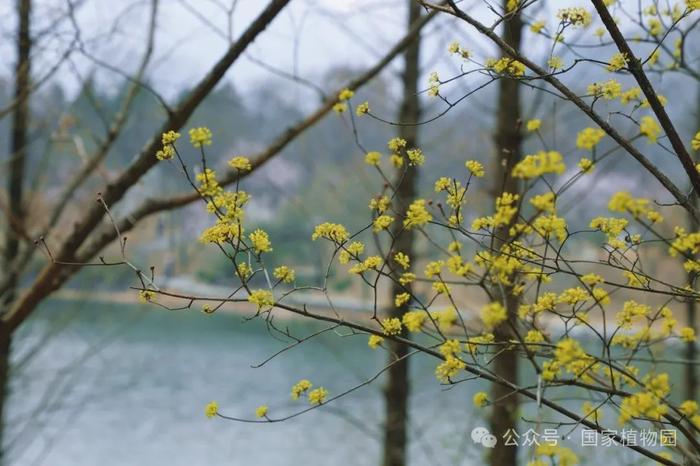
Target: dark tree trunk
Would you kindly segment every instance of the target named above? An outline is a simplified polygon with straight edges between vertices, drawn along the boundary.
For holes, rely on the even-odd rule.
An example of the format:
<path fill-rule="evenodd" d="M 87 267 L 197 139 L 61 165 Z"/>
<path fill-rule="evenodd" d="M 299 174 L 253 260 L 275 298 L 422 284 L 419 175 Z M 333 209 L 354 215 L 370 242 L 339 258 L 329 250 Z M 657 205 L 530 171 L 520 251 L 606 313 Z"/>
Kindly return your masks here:
<path fill-rule="evenodd" d="M 384 433 L 383 466 L 404 466 L 406 462 L 409 388 L 409 361 L 405 359 L 389 368 L 387 375 L 387 384 L 385 388 L 386 411 Z M 420 110 L 417 85 L 419 70 L 420 34 L 404 52 L 405 69 L 402 76 L 403 98 L 398 121 L 411 123 L 419 120 Z M 416 195 L 417 167 L 408 167 L 406 173 L 397 175 L 398 191 L 393 203 L 397 212 L 405 212 Z M 403 252 L 413 258 L 414 233 L 410 230 L 403 230 L 401 221 L 396 221 L 392 232 L 396 238 L 394 250 Z M 406 140 L 408 148 L 417 147 L 417 126 L 401 126 L 398 135 Z M 409 350 L 406 345 L 388 341 L 391 362 L 406 355 Z M 418 2 L 408 0 L 408 29 L 420 18 L 421 10 Z M 407 310 L 408 303 L 399 307 L 392 307 L 389 316 L 400 318 Z M 400 286 L 395 285 L 392 290 L 392 297 L 404 291 Z"/>
<path fill-rule="evenodd" d="M 697 371 L 694 363 L 697 357 L 697 349 L 696 342 L 690 342 L 686 344 L 685 357 L 688 362 L 685 366 L 685 391 L 684 395 L 686 400 L 695 400 L 697 397 L 698 384 L 697 375 Z M 687 300 L 686 314 L 687 325 L 697 331 L 696 318 L 697 320 L 697 303 L 693 300 Z M 700 225 L 689 212 L 687 218 L 688 227 L 690 231 L 697 231 L 700 227 Z M 698 100 L 696 110 L 696 117 L 697 127 L 700 128 L 700 88 L 698 91 Z M 698 206 L 698 193 L 694 191 L 691 194 L 690 202 L 694 205 Z M 693 283 L 698 278 L 696 273 L 690 272 L 688 275 L 688 283 Z"/>
<path fill-rule="evenodd" d="M 17 0 L 18 31 L 17 36 L 17 59 L 15 71 L 15 85 L 14 96 L 16 104 L 13 114 L 10 150 L 11 158 L 9 165 L 7 184 L 7 193 L 9 209 L 7 227 L 5 234 L 4 268 L 9 274 L 9 286 L 0 308 L 4 312 L 14 298 L 18 277 L 11 271 L 13 263 L 19 252 L 20 233 L 24 227 L 23 189 L 27 154 L 27 136 L 29 120 L 30 64 L 31 39 L 30 34 L 30 22 L 31 0 Z M 8 392 L 11 331 L 0 323 L 0 465 L 5 463 L 4 447 L 5 415 L 4 407 Z"/>
<path fill-rule="evenodd" d="M 511 175 L 513 166 L 521 159 L 521 130 L 520 86 L 516 79 L 503 78 L 499 82 L 497 125 L 495 136 L 496 160 L 494 168 L 494 198 L 504 192 L 517 193 L 518 189 L 517 181 Z M 517 447 L 504 445 L 503 437 L 509 429 L 517 429 L 517 411 L 519 403 L 517 396 L 511 394 L 511 390 L 500 384 L 492 384 L 490 399 L 495 401 L 490 416 L 490 430 L 500 441 L 496 448 L 489 450 L 489 466 L 517 466 Z M 493 332 L 497 341 L 508 341 L 514 339 L 509 322 L 514 323 L 517 318 L 518 298 L 511 293 L 510 287 L 500 287 L 493 290 L 494 297 L 504 303 L 509 319 Z M 518 368 L 517 352 L 513 351 L 504 351 L 492 361 L 492 369 L 497 376 L 517 384 Z M 503 22 L 503 39 L 516 50 L 520 50 L 521 37 L 523 24 L 518 13 Z M 494 248 L 498 250 L 507 239 L 509 227 L 503 227 L 495 232 Z M 505 9 L 507 0 L 502 2 Z"/>
<path fill-rule="evenodd" d="M 27 133 L 29 114 L 28 96 L 30 84 L 30 56 L 31 40 L 29 32 L 29 20 L 31 5 L 30 0 L 18 0 L 17 6 L 18 24 L 17 57 L 15 72 L 15 85 L 14 96 L 17 103 L 13 113 L 10 153 L 11 157 L 9 165 L 7 184 L 7 192 L 9 208 L 4 256 L 5 270 L 9 271 L 10 266 L 18 254 L 20 235 L 23 225 L 24 210 L 23 201 L 23 190 L 27 149 Z M 5 303 L 12 302 L 17 278 L 15 274 L 11 278 L 10 292 L 6 294 Z"/>

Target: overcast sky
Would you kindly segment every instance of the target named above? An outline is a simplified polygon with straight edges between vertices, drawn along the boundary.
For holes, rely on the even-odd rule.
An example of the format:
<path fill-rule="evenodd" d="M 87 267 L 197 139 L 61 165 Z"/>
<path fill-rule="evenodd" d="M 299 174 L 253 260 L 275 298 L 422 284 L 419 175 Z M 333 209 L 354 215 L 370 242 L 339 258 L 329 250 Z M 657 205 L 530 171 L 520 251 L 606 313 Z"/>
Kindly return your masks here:
<path fill-rule="evenodd" d="M 405 0 L 294 0 L 247 51 L 249 55 L 284 71 L 320 84 L 324 72 L 339 66 L 363 69 L 371 65 L 405 33 Z M 160 0 L 155 55 L 147 74 L 159 91 L 168 96 L 188 87 L 203 75 L 224 52 L 228 42 L 230 0 Z M 149 2 L 142 0 L 87 0 L 75 11 L 82 41 L 91 54 L 126 72 L 133 71 L 144 48 L 148 22 Z M 34 70 L 35 80 L 58 59 L 74 37 L 74 28 L 70 21 L 64 21 L 57 26 L 52 22 L 66 11 L 68 0 L 36 0 L 34 10 L 34 30 L 39 31 L 49 27 L 55 37 L 41 41 L 45 49 L 38 51 L 40 60 Z M 13 2 L 3 0 L 0 4 L 0 31 L 5 39 L 0 46 L 0 53 L 9 60 L 0 60 L 0 73 L 5 76 L 11 75 L 15 52 L 12 44 L 15 25 Z M 70 91 L 76 91 L 79 82 L 75 77 L 75 69 L 83 75 L 96 68 L 101 84 L 114 84 L 118 75 L 75 53 L 72 60 L 76 67 L 62 66 L 57 79 Z M 250 90 L 271 77 L 270 72 L 247 58 L 236 63 L 225 77 L 243 91 Z M 260 0 L 233 0 L 235 7 L 231 23 L 233 38 L 237 37 L 267 3 Z M 431 39 L 425 48 L 424 61 L 430 61 L 439 47 L 442 51 L 452 34 L 443 27 L 448 21 L 437 21 L 428 29 Z"/>

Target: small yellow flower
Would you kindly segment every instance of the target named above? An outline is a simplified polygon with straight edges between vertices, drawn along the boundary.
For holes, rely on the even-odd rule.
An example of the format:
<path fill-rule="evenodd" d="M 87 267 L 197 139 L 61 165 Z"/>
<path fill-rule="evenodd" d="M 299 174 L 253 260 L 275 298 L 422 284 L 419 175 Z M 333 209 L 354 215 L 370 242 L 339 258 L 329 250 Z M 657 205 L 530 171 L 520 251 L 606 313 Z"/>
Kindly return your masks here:
<path fill-rule="evenodd" d="M 311 389 L 313 385 L 310 381 L 306 379 L 302 379 L 296 384 L 292 387 L 291 394 L 292 399 L 297 400 L 301 395 L 305 393 L 310 389 Z"/>
<path fill-rule="evenodd" d="M 260 229 L 256 229 L 256 230 L 249 234 L 249 238 L 256 253 L 270 252 L 272 249 L 268 234 L 264 231 Z"/>
<path fill-rule="evenodd" d="M 154 292 L 150 290 L 141 290 L 138 295 L 139 297 L 139 301 L 143 303 L 147 303 L 156 301 L 155 300 L 155 296 L 156 296 Z"/>
<path fill-rule="evenodd" d="M 362 116 L 369 113 L 370 112 L 370 108 L 368 103 L 367 101 L 358 105 L 356 109 L 356 115 L 358 116 Z"/>
<path fill-rule="evenodd" d="M 473 398 L 473 402 L 475 406 L 480 408 L 485 407 L 488 403 L 488 394 L 485 392 L 479 392 L 475 394 Z"/>
<path fill-rule="evenodd" d="M 380 346 L 384 339 L 383 337 L 376 335 L 370 335 L 369 339 L 368 340 L 368 345 L 371 349 L 375 349 Z"/>
<path fill-rule="evenodd" d="M 693 328 L 689 327 L 685 327 L 680 330 L 679 335 L 681 339 L 682 340 L 687 343 L 690 343 L 696 341 L 696 336 L 695 331 Z"/>
<path fill-rule="evenodd" d="M 268 410 L 268 406 L 266 405 L 261 405 L 256 409 L 255 414 L 257 418 L 262 418 L 267 416 Z"/>
<path fill-rule="evenodd" d="M 371 151 L 366 154 L 365 158 L 365 162 L 369 165 L 376 166 L 378 165 L 382 156 L 381 152 L 375 151 Z"/>
<path fill-rule="evenodd" d="M 536 21 L 530 25 L 530 31 L 536 34 L 538 34 L 544 29 L 546 25 L 544 21 Z"/>
<path fill-rule="evenodd" d="M 323 387 L 319 387 L 315 389 L 310 391 L 308 395 L 308 400 L 311 405 L 320 405 L 325 402 L 328 395 L 328 391 Z"/>
<path fill-rule="evenodd" d="M 614 72 L 622 69 L 627 66 L 627 55 L 623 53 L 617 53 L 611 58 L 607 67 L 608 71 Z"/>
<path fill-rule="evenodd" d="M 481 310 L 480 316 L 486 328 L 491 329 L 495 328 L 500 324 L 507 319 L 507 313 L 505 309 L 500 302 L 493 302 L 485 306 Z"/>
<path fill-rule="evenodd" d="M 649 143 L 656 143 L 658 138 L 662 131 L 656 120 L 650 116 L 643 116 L 640 122 L 640 133 L 647 137 Z"/>
<path fill-rule="evenodd" d="M 205 414 L 207 418 L 212 418 L 218 414 L 218 406 L 217 402 L 213 401 L 206 405 L 205 410 Z"/>
<path fill-rule="evenodd" d="M 401 321 L 397 318 L 384 318 L 381 323 L 383 330 L 386 335 L 397 335 L 401 333 L 402 326 Z"/>
<path fill-rule="evenodd" d="M 348 108 L 347 104 L 342 102 L 338 102 L 332 107 L 333 111 L 334 111 L 339 114 L 344 113 Z"/>
<path fill-rule="evenodd" d="M 594 167 L 594 163 L 589 159 L 585 157 L 584 157 L 579 161 L 578 165 L 581 170 L 586 173 L 591 172 Z"/>
<path fill-rule="evenodd" d="M 250 303 L 255 304 L 258 308 L 258 310 L 265 310 L 271 308 L 274 304 L 274 298 L 272 292 L 268 290 L 262 289 L 257 290 L 253 290 L 250 294 L 247 299 Z"/>
<path fill-rule="evenodd" d="M 346 88 L 346 89 L 341 90 L 339 94 L 338 95 L 338 100 L 342 102 L 342 101 L 346 101 L 350 99 L 354 96 L 354 92 L 351 90 Z"/>
<path fill-rule="evenodd" d="M 394 261 L 398 264 L 405 270 L 409 268 L 410 264 L 410 260 L 409 256 L 402 252 L 397 252 L 394 256 Z"/>
<path fill-rule="evenodd" d="M 592 151 L 605 136 L 606 135 L 605 131 L 599 128 L 593 128 L 589 127 L 579 132 L 577 136 L 577 141 L 576 143 L 578 148 L 587 150 Z"/>
<path fill-rule="evenodd" d="M 527 122 L 526 127 L 528 132 L 533 132 L 538 131 L 541 127 L 541 120 L 539 119 L 532 119 Z"/>
<path fill-rule="evenodd" d="M 483 177 L 485 173 L 483 165 L 479 162 L 474 160 L 469 160 L 465 162 L 465 166 L 472 175 L 476 177 Z"/>
<path fill-rule="evenodd" d="M 189 130 L 190 141 L 194 148 L 199 148 L 208 145 L 212 145 L 212 133 L 210 129 L 206 127 L 196 127 Z"/>
<path fill-rule="evenodd" d="M 294 269 L 284 265 L 275 268 L 273 272 L 273 276 L 279 280 L 285 283 L 292 283 L 295 279 L 295 273 Z"/>
<path fill-rule="evenodd" d="M 174 144 L 180 137 L 180 133 L 171 130 L 162 134 L 162 138 L 161 138 L 163 146 Z"/>
<path fill-rule="evenodd" d="M 247 157 L 241 156 L 236 156 L 229 160 L 228 165 L 232 168 L 241 171 L 250 171 L 252 168 L 250 161 Z"/>
<path fill-rule="evenodd" d="M 698 132 L 694 137 L 691 142 L 691 146 L 693 150 L 698 151 L 700 151 L 700 132 Z"/>

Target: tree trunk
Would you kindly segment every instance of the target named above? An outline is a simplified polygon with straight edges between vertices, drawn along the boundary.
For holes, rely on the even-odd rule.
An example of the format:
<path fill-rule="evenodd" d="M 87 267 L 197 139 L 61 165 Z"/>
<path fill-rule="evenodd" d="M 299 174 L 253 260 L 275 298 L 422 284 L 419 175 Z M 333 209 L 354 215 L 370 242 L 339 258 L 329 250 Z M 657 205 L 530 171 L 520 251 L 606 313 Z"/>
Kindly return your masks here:
<path fill-rule="evenodd" d="M 386 411 L 384 431 L 384 443 L 383 466 L 404 466 L 406 462 L 409 388 L 409 361 L 405 359 L 389 368 L 387 375 L 387 384 L 385 388 Z M 420 34 L 414 40 L 404 53 L 404 70 L 402 78 L 403 90 L 403 99 L 399 115 L 399 122 L 413 123 L 419 120 L 420 112 L 417 84 L 419 71 Z M 394 203 L 395 210 L 404 213 L 415 196 L 418 173 L 416 167 L 407 167 L 407 172 L 398 174 L 396 183 L 398 187 Z M 410 230 L 403 230 L 401 221 L 396 221 L 392 231 L 396 239 L 393 250 L 403 252 L 413 258 L 414 233 Z M 417 147 L 417 126 L 400 126 L 398 135 L 407 141 L 407 147 Z M 408 351 L 407 345 L 387 341 L 391 362 L 406 355 Z M 408 29 L 420 18 L 421 10 L 418 2 L 408 0 Z M 400 318 L 408 309 L 409 302 L 399 307 L 392 306 L 388 316 Z M 400 285 L 394 284 L 392 291 L 392 297 L 405 291 Z M 405 331 L 403 337 L 408 337 Z"/>
<path fill-rule="evenodd" d="M 30 0 L 19 0 L 17 4 L 18 24 L 17 57 L 15 72 L 15 87 L 14 96 L 17 102 L 13 115 L 10 151 L 11 155 L 7 183 L 7 192 L 9 208 L 4 256 L 4 261 L 7 271 L 18 254 L 20 235 L 23 225 L 24 210 L 23 203 L 23 189 L 27 151 L 27 131 L 29 115 L 29 108 L 28 97 L 30 82 L 30 56 L 31 40 L 29 32 L 29 20 L 31 5 Z M 10 290 L 5 299 L 5 303 L 12 301 L 14 292 Z M 17 275 L 11 277 L 11 290 L 16 287 Z"/>
<path fill-rule="evenodd" d="M 521 130 L 520 87 L 518 81 L 506 77 L 499 80 L 499 88 L 496 131 L 495 135 L 496 163 L 494 169 L 494 198 L 504 192 L 516 193 L 518 189 L 517 181 L 511 176 L 512 168 L 521 159 Z M 517 421 L 518 397 L 512 394 L 510 389 L 500 384 L 492 384 L 490 399 L 495 401 L 490 416 L 490 430 L 500 441 L 496 448 L 489 450 L 489 466 L 517 466 L 517 447 L 504 445 L 504 436 L 509 429 L 516 429 Z M 514 339 L 509 324 L 517 319 L 518 298 L 513 295 L 510 287 L 498 287 L 493 290 L 494 297 L 503 302 L 508 314 L 508 320 L 494 331 L 496 341 L 508 341 Z M 492 361 L 492 368 L 496 376 L 517 384 L 518 368 L 517 352 L 513 351 L 504 351 Z M 520 16 L 516 13 L 503 22 L 503 39 L 518 52 L 520 50 L 522 23 Z M 507 241 L 509 226 L 498 228 L 495 234 L 494 249 L 498 250 Z M 503 7 L 506 8 L 507 1 L 503 0 Z"/>
<path fill-rule="evenodd" d="M 697 396 L 698 383 L 697 378 L 697 371 L 694 363 L 697 357 L 697 349 L 696 342 L 690 342 L 686 344 L 685 357 L 688 362 L 685 366 L 685 393 L 684 395 L 686 400 L 695 400 Z M 693 300 L 687 300 L 686 313 L 687 325 L 697 331 L 696 325 L 697 313 L 697 303 Z M 688 227 L 690 231 L 698 231 L 700 225 L 689 212 L 687 218 Z M 698 100 L 696 110 L 696 125 L 700 130 L 700 89 L 698 89 Z M 698 193 L 693 190 L 690 196 L 690 202 L 697 207 L 698 204 Z M 697 274 L 691 271 L 688 275 L 688 283 L 692 284 L 697 278 Z"/>
<path fill-rule="evenodd" d="M 10 151 L 11 157 L 8 170 L 7 193 L 9 209 L 7 227 L 5 235 L 4 268 L 11 273 L 13 263 L 19 252 L 20 233 L 24 228 L 23 190 L 27 152 L 27 136 L 29 120 L 30 64 L 31 39 L 30 34 L 30 22 L 31 0 L 17 0 L 18 27 L 17 38 L 17 59 L 15 71 L 15 85 L 14 96 L 17 103 L 13 113 Z M 4 448 L 5 404 L 8 388 L 11 334 L 5 325 L 0 325 L 0 465 L 5 462 Z M 4 312 L 14 298 L 18 277 L 13 273 L 9 278 L 9 287 L 0 309 Z"/>

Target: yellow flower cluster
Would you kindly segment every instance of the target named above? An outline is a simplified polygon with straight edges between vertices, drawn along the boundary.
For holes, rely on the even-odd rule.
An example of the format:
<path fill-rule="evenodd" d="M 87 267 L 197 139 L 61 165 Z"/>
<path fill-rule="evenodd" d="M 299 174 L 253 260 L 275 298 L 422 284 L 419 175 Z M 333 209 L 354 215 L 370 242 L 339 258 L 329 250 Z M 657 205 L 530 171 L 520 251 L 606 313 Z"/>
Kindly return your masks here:
<path fill-rule="evenodd" d="M 371 199 L 368 207 L 373 211 L 375 210 L 381 214 L 388 210 L 391 204 L 391 200 L 388 196 L 384 195 Z"/>
<path fill-rule="evenodd" d="M 348 245 L 339 253 L 339 257 L 338 259 L 341 264 L 347 264 L 352 257 L 360 261 L 359 257 L 364 251 L 364 244 L 360 242 L 354 241 Z"/>
<path fill-rule="evenodd" d="M 526 68 L 524 64 L 514 59 L 506 57 L 502 57 L 499 59 L 488 59 L 486 62 L 486 67 L 496 72 L 496 73 L 508 75 L 514 77 L 520 77 L 524 75 Z"/>
<path fill-rule="evenodd" d="M 323 387 L 319 387 L 312 390 L 308 394 L 308 400 L 311 405 L 320 405 L 325 402 L 328 395 L 328 391 Z"/>
<path fill-rule="evenodd" d="M 203 189 L 208 192 L 217 192 L 207 204 L 207 212 L 219 214 L 215 225 L 206 229 L 200 236 L 200 241 L 204 243 L 216 243 L 220 244 L 241 237 L 244 231 L 242 224 L 245 212 L 243 208 L 250 198 L 248 194 L 242 191 L 232 192 L 227 191 L 225 192 L 220 188 L 213 177 L 214 173 L 210 171 L 208 177 L 200 176 L 199 179 L 202 184 L 200 191 Z"/>
<path fill-rule="evenodd" d="M 577 138 L 576 144 L 579 149 L 583 149 L 591 151 L 603 138 L 606 134 L 605 131 L 599 128 L 594 128 L 588 127 L 578 133 Z"/>
<path fill-rule="evenodd" d="M 250 161 L 247 157 L 243 156 L 236 156 L 228 161 L 228 165 L 232 168 L 242 172 L 246 171 L 250 171 L 252 168 Z"/>
<path fill-rule="evenodd" d="M 694 137 L 691 142 L 691 146 L 693 150 L 698 151 L 700 151 L 700 130 Z"/>
<path fill-rule="evenodd" d="M 145 303 L 154 302 L 155 300 L 156 295 L 154 291 L 150 290 L 143 290 L 139 291 L 138 296 L 140 302 Z"/>
<path fill-rule="evenodd" d="M 540 211 L 553 213 L 555 210 L 555 201 L 556 203 L 555 193 L 551 191 L 540 195 L 536 195 L 530 198 L 529 202 L 538 210 Z"/>
<path fill-rule="evenodd" d="M 594 83 L 588 86 L 587 91 L 590 96 L 597 98 L 602 98 L 606 100 L 613 100 L 622 96 L 622 85 L 617 81 L 613 79 L 602 83 Z"/>
<path fill-rule="evenodd" d="M 405 270 L 409 268 L 410 266 L 410 260 L 409 256 L 402 252 L 397 252 L 394 256 L 394 261 L 398 264 Z"/>
<path fill-rule="evenodd" d="M 501 249 L 501 254 L 495 255 L 487 251 L 479 251 L 474 258 L 474 262 L 481 267 L 488 270 L 491 281 L 497 284 L 512 285 L 512 278 L 516 273 L 521 272 L 525 273 L 529 278 L 534 279 L 541 276 L 543 281 L 547 280 L 545 275 L 539 275 L 539 272 L 527 266 L 523 259 L 535 259 L 533 253 L 518 242 L 514 242 L 503 245 Z"/>
<path fill-rule="evenodd" d="M 272 292 L 268 290 L 262 289 L 257 289 L 259 290 L 254 290 L 249 294 L 248 299 L 249 302 L 255 304 L 259 310 L 266 310 L 270 308 L 274 305 L 274 298 Z"/>
<path fill-rule="evenodd" d="M 559 241 L 564 241 L 568 235 L 567 226 L 565 219 L 554 214 L 543 216 L 538 216 L 532 224 L 532 229 L 545 239 L 549 239 L 552 235 L 556 236 Z"/>
<path fill-rule="evenodd" d="M 388 215 L 380 215 L 374 219 L 373 224 L 373 231 L 376 233 L 387 229 L 393 222 L 394 218 Z"/>
<path fill-rule="evenodd" d="M 312 240 L 316 240 L 320 238 L 324 238 L 337 243 L 343 243 L 349 239 L 349 235 L 346 229 L 342 224 L 338 224 L 326 222 L 316 226 L 313 234 L 312 235 Z"/>
<path fill-rule="evenodd" d="M 212 418 L 218 414 L 218 406 L 217 402 L 213 401 L 212 401 L 205 406 L 205 414 L 207 418 Z"/>
<path fill-rule="evenodd" d="M 469 160 L 465 162 L 465 166 L 472 175 L 476 177 L 483 177 L 485 173 L 483 165 L 479 162 L 474 160 Z M 700 133 L 697 134 L 700 136 Z"/>
<path fill-rule="evenodd" d="M 362 116 L 368 114 L 370 111 L 369 103 L 366 101 L 357 106 L 356 111 L 356 115 L 358 116 Z"/>
<path fill-rule="evenodd" d="M 496 199 L 496 211 L 493 216 L 480 217 L 475 219 L 472 224 L 472 229 L 476 231 L 487 228 L 497 228 L 501 226 L 509 225 L 518 210 L 517 203 L 520 195 L 508 193 L 504 193 Z"/>
<path fill-rule="evenodd" d="M 591 13 L 581 7 L 570 7 L 568 8 L 561 9 L 557 12 L 557 16 L 563 23 L 578 27 L 585 27 L 591 24 L 592 18 Z"/>
<path fill-rule="evenodd" d="M 410 166 L 422 166 L 425 162 L 425 157 L 421 149 L 415 148 L 405 151 L 408 158 Z"/>
<path fill-rule="evenodd" d="M 462 58 L 467 59 L 471 58 L 471 53 L 469 50 L 462 48 L 458 41 L 454 41 L 449 44 L 448 48 L 448 52 L 451 54 L 459 54 Z"/>
<path fill-rule="evenodd" d="M 426 201 L 423 199 L 417 199 L 411 203 L 406 214 L 403 224 L 407 229 L 411 229 L 415 227 L 424 225 L 432 220 L 432 215 L 426 210 Z"/>
<path fill-rule="evenodd" d="M 273 272 L 273 276 L 279 280 L 284 283 L 292 283 L 295 279 L 295 270 L 287 266 L 283 265 L 284 266 L 279 266 L 275 268 Z"/>
<path fill-rule="evenodd" d="M 549 173 L 553 173 L 561 175 L 566 170 L 561 153 L 554 151 L 541 151 L 536 154 L 526 155 L 523 160 L 516 164 L 512 171 L 512 175 L 517 178 L 532 179 Z"/>
<path fill-rule="evenodd" d="M 439 76 L 437 72 L 431 72 L 428 79 L 428 95 L 431 97 L 435 97 L 439 95 L 439 88 L 441 83 Z"/>
<path fill-rule="evenodd" d="M 618 237 L 624 230 L 627 226 L 629 222 L 625 218 L 603 217 L 596 217 L 590 222 L 590 227 L 599 230 L 607 235 L 607 241 L 613 248 L 622 248 L 626 245 L 624 242 L 618 239 Z"/>
<path fill-rule="evenodd" d="M 396 152 L 406 148 L 406 144 L 408 144 L 404 138 L 391 138 L 386 144 L 386 145 L 391 151 Z"/>
<path fill-rule="evenodd" d="M 538 131 L 541 127 L 541 120 L 539 119 L 531 119 L 533 120 L 529 120 L 526 124 L 526 128 L 528 132 L 533 132 Z"/>
<path fill-rule="evenodd" d="M 481 408 L 486 406 L 489 402 L 488 395 L 486 392 L 477 392 L 473 397 L 473 404 L 477 407 Z"/>
<path fill-rule="evenodd" d="M 571 338 L 563 338 L 558 342 L 554 351 L 554 359 L 544 362 L 542 375 L 543 379 L 550 381 L 555 379 L 563 367 L 569 373 L 573 374 L 577 378 L 581 378 L 585 381 L 590 381 L 589 371 L 594 371 L 598 366 L 593 363 L 593 359 L 585 352 L 578 341 Z"/>
<path fill-rule="evenodd" d="M 268 234 L 264 231 L 260 229 L 256 229 L 256 230 L 249 234 L 249 238 L 252 244 L 255 253 L 260 254 L 264 252 L 268 252 L 272 251 L 271 242 L 270 242 Z"/>
<path fill-rule="evenodd" d="M 379 165 L 382 155 L 380 152 L 376 151 L 371 151 L 366 154 L 365 159 L 365 163 L 369 164 L 367 165 L 375 166 Z"/>
<path fill-rule="evenodd" d="M 216 173 L 214 170 L 207 168 L 202 172 L 198 173 L 195 178 L 199 184 L 198 189 L 202 196 L 215 196 L 221 193 L 223 189 L 221 187 L 216 179 Z"/>
<path fill-rule="evenodd" d="M 368 270 L 376 270 L 380 268 L 383 262 L 382 258 L 379 256 L 368 256 L 364 261 L 360 262 L 349 269 L 349 272 L 355 274 L 360 274 Z"/>
<path fill-rule="evenodd" d="M 406 312 L 402 317 L 402 322 L 408 331 L 413 332 L 419 332 L 427 319 L 428 315 L 425 311 L 419 310 L 415 310 Z"/>
<path fill-rule="evenodd" d="M 162 149 L 156 152 L 156 158 L 159 160 L 165 160 L 172 159 L 175 154 L 174 144 L 180 136 L 180 134 L 174 131 L 170 130 L 162 134 L 161 139 L 162 145 Z"/>
<path fill-rule="evenodd" d="M 656 119 L 650 116 L 644 116 L 640 121 L 640 133 L 647 137 L 648 143 L 657 143 L 658 138 L 662 131 L 661 128 L 657 122 Z"/>
<path fill-rule="evenodd" d="M 668 383 L 668 374 L 663 373 L 656 376 L 648 375 L 644 380 L 645 390 L 639 392 L 631 395 L 623 399 L 620 405 L 619 423 L 624 424 L 633 419 L 639 418 L 655 420 L 657 421 L 668 412 L 668 406 L 663 403 L 663 398 L 667 396 L 670 391 L 670 387 Z"/>
<path fill-rule="evenodd" d="M 386 318 L 382 320 L 381 324 L 383 331 L 386 335 L 400 335 L 402 328 L 401 320 L 397 318 Z"/>
<path fill-rule="evenodd" d="M 530 27 L 530 31 L 534 33 L 535 34 L 539 34 L 546 27 L 546 23 L 545 22 L 540 20 L 541 21 L 536 21 L 531 24 Z"/>
<path fill-rule="evenodd" d="M 658 223 L 663 221 L 663 218 L 660 213 L 650 208 L 650 203 L 649 199 L 643 198 L 633 198 L 630 193 L 622 191 L 614 194 L 611 198 L 608 204 L 608 209 L 613 212 L 627 212 L 637 219 L 641 219 L 644 217 L 652 223 Z"/>
<path fill-rule="evenodd" d="M 487 329 L 492 329 L 498 326 L 507 319 L 507 314 L 506 310 L 500 302 L 493 302 L 481 308 L 480 315 L 481 319 Z"/>
<path fill-rule="evenodd" d="M 383 337 L 376 335 L 371 335 L 368 340 L 368 345 L 371 349 L 375 349 L 380 346 L 384 339 Z"/>
<path fill-rule="evenodd" d="M 465 363 L 459 359 L 453 356 L 448 356 L 442 363 L 438 365 L 436 369 L 435 374 L 438 380 L 444 383 L 447 383 L 466 367 Z"/>
<path fill-rule="evenodd" d="M 623 53 L 616 53 L 610 60 L 607 67 L 608 71 L 613 72 L 618 71 L 622 69 L 627 66 L 627 55 Z"/>
<path fill-rule="evenodd" d="M 258 418 L 262 418 L 267 416 L 268 410 L 268 406 L 266 405 L 262 405 L 258 407 L 257 406 L 255 413 L 256 417 Z"/>
<path fill-rule="evenodd" d="M 212 133 L 210 129 L 206 127 L 196 127 L 189 130 L 190 141 L 194 148 L 200 148 L 206 145 L 212 145 Z"/>
<path fill-rule="evenodd" d="M 307 379 L 302 379 L 292 387 L 291 391 L 291 395 L 292 399 L 297 400 L 302 395 L 312 388 L 313 384 Z"/>

